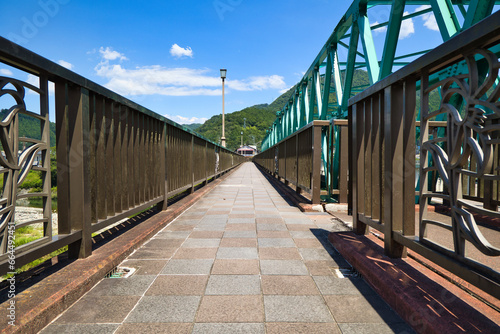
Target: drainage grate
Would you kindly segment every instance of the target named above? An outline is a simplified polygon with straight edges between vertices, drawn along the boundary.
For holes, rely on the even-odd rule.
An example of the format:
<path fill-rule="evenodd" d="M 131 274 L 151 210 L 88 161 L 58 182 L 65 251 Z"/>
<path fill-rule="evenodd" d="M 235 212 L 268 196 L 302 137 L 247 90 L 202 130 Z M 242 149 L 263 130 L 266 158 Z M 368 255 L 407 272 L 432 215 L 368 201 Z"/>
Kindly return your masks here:
<path fill-rule="evenodd" d="M 104 278 L 127 278 L 134 274 L 137 268 L 121 267 L 116 267 L 107 274 Z"/>
<path fill-rule="evenodd" d="M 357 277 L 361 277 L 360 273 L 358 272 L 352 268 L 331 268 L 334 274 L 339 278 L 346 278 L 351 277 L 355 278 Z"/>

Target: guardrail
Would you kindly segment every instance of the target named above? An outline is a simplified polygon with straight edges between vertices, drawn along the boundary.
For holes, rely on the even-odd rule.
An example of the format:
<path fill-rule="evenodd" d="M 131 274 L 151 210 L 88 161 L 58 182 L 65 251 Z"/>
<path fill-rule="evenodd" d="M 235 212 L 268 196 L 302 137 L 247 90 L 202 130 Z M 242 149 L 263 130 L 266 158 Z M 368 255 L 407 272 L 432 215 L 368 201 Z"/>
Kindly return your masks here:
<path fill-rule="evenodd" d="M 500 178 L 498 153 L 500 142 L 500 110 L 498 102 L 500 91 L 498 80 L 500 45 L 500 13 L 496 12 L 476 25 L 465 31 L 349 100 L 350 148 L 350 169 L 354 228 L 357 233 L 366 233 L 368 225 L 384 233 L 385 252 L 392 257 L 405 256 L 407 247 L 496 297 L 500 298 L 500 268 L 498 258 L 500 251 L 498 243 L 499 226 L 495 222 L 500 216 L 496 205 L 492 205 L 493 200 L 492 191 L 498 192 Z M 415 128 L 418 108 L 421 131 L 420 164 L 420 216 L 415 220 Z M 450 215 L 439 217 L 428 211 L 428 202 L 433 199 L 438 199 L 448 206 Z M 442 192 L 428 187 L 428 179 L 437 173 L 444 184 Z M 443 116 L 447 123 L 445 131 L 430 134 L 429 128 L 440 124 L 432 124 Z M 441 95 L 439 107 L 432 108 L 428 98 L 434 91 Z M 477 183 L 483 192 L 471 192 Z M 417 85 L 421 91 L 416 94 Z"/>
<path fill-rule="evenodd" d="M 185 191 L 193 191 L 196 185 L 205 183 L 241 163 L 245 158 L 227 150 L 175 123 L 81 76 L 15 44 L 0 37 L 0 61 L 38 79 L 38 85 L 7 77 L 0 77 L 0 97 L 9 97 L 12 104 L 7 116 L 0 122 L 0 137 L 4 155 L 0 155 L 0 174 L 3 180 L 3 190 L 0 202 L 0 274 L 4 274 L 67 245 L 70 257 L 88 257 L 92 251 L 92 233 L 157 204 L 163 211 L 167 206 L 167 199 Z M 49 112 L 49 82 L 54 82 L 57 149 L 58 234 L 54 236 L 52 231 Z M 43 202 L 43 218 L 20 223 L 15 221 L 16 200 L 38 196 Z M 19 247 L 13 247 L 14 233 L 18 228 L 42 223 L 44 236 Z M 31 170 L 41 172 L 43 183 L 42 191 L 21 195 L 17 190 Z M 40 122 L 40 139 L 19 137 L 19 119 L 22 114 Z M 39 97 L 39 105 L 34 107 L 27 106 L 25 96 L 33 93 Z M 34 165 L 35 156 L 42 154 L 39 165 Z"/>
<path fill-rule="evenodd" d="M 295 186 L 297 194 L 305 191 L 310 195 L 312 203 L 316 204 L 320 203 L 321 187 L 321 132 L 323 127 L 329 127 L 329 121 L 313 121 L 301 129 L 270 148 L 254 157 L 252 160 L 273 175 L 283 179 L 286 185 L 291 184 Z"/>

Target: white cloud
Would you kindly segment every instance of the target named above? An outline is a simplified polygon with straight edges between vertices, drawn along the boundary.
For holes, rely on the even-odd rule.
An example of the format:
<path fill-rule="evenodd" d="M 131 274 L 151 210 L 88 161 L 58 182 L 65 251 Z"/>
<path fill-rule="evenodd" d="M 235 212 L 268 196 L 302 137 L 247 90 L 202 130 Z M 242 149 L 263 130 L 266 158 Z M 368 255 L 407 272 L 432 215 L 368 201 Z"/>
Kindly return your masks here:
<path fill-rule="evenodd" d="M 270 76 L 263 76 L 251 77 L 246 80 L 228 80 L 227 84 L 229 88 L 241 91 L 249 91 L 269 89 L 277 89 L 281 90 L 287 87 L 282 76 L 276 75 L 272 75 Z"/>
<path fill-rule="evenodd" d="M 28 74 L 28 76 L 26 80 L 26 82 L 38 88 L 40 87 L 39 84 L 39 77 L 36 76 L 31 74 Z M 49 93 L 49 95 L 54 95 L 55 93 L 55 88 L 54 83 L 49 81 L 48 87 Z M 33 91 L 29 89 L 27 90 L 28 94 L 38 94 Z"/>
<path fill-rule="evenodd" d="M 110 64 L 107 60 L 99 63 L 95 68 L 96 74 L 109 80 L 104 86 L 123 95 L 133 96 L 138 95 L 150 95 L 154 94 L 170 96 L 214 96 L 221 95 L 221 80 L 219 76 L 211 76 L 208 69 L 172 68 L 166 68 L 159 65 L 146 66 L 133 69 L 128 69 L 119 64 Z M 230 89 L 242 91 L 248 91 L 270 89 L 282 89 L 286 87 L 282 77 L 276 75 L 266 76 L 252 77 L 246 80 L 227 80 L 227 85 Z"/>
<path fill-rule="evenodd" d="M 382 26 L 384 27 L 380 27 L 374 30 L 371 31 L 376 35 L 378 35 L 379 34 L 387 31 L 387 26 Z M 380 22 L 376 21 L 372 24 L 371 23 L 371 27 L 378 25 L 379 23 Z"/>
<path fill-rule="evenodd" d="M 413 34 L 415 32 L 413 20 L 414 19 L 410 18 L 402 21 L 399 35 L 399 39 L 401 40 L 406 38 Z M 409 12 L 404 12 L 404 16 L 409 15 Z"/>
<path fill-rule="evenodd" d="M 117 60 L 115 59 L 123 60 L 127 60 L 127 58 L 123 54 L 113 50 L 109 47 L 106 47 L 105 50 L 102 46 L 99 50 L 99 52 L 104 59 L 107 60 Z"/>
<path fill-rule="evenodd" d="M 435 31 L 439 31 L 439 27 L 437 23 L 436 19 L 432 11 L 428 13 L 425 13 L 420 16 L 424 22 L 424 26 L 429 29 Z M 414 11 L 416 12 L 427 9 L 431 7 L 430 5 L 423 5 L 419 7 Z"/>
<path fill-rule="evenodd" d="M 60 65 L 70 70 L 74 69 L 73 68 L 73 64 L 70 63 L 63 60 L 60 60 L 58 61 L 59 65 Z"/>
<path fill-rule="evenodd" d="M 3 75 L 8 76 L 12 76 L 13 74 L 13 72 L 7 69 L 0 69 L 0 74 Z"/>
<path fill-rule="evenodd" d="M 178 115 L 166 115 L 164 116 L 175 122 L 181 124 L 182 124 L 203 123 L 209 119 L 205 118 L 190 117 L 185 117 Z"/>
<path fill-rule="evenodd" d="M 193 52 L 191 48 L 189 47 L 183 48 L 181 47 L 177 44 L 173 44 L 170 50 L 170 54 L 174 57 L 179 59 L 181 58 L 188 57 L 193 58 Z"/>

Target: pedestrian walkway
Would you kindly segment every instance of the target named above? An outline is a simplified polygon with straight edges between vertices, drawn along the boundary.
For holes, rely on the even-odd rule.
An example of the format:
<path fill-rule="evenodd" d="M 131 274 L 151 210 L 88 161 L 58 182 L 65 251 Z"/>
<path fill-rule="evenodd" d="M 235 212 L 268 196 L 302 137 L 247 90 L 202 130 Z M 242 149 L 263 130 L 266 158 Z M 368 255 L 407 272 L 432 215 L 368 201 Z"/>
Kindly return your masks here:
<path fill-rule="evenodd" d="M 342 272 L 349 272 L 349 266 L 327 241 L 328 232 L 346 228 L 326 213 L 303 213 L 286 202 L 252 163 L 245 163 L 214 189 L 126 259 L 120 266 L 136 268 L 135 274 L 127 278 L 105 278 L 45 329 L 41 333 L 321 333 L 413 333 L 412 329 L 360 278 L 355 276 L 342 276 Z"/>

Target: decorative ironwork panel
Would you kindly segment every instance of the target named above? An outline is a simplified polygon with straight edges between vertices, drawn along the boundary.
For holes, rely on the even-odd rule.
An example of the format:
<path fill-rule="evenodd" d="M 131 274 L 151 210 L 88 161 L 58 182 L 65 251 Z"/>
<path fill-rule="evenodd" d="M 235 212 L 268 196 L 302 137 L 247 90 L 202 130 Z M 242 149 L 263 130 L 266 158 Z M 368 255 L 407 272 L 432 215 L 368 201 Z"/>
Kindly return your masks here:
<path fill-rule="evenodd" d="M 48 89 L 47 79 L 40 78 L 40 88 L 18 80 L 6 77 L 0 77 L 0 97 L 4 101 L 9 98 L 12 104 L 0 121 L 0 139 L 2 151 L 0 155 L 0 173 L 3 181 L 2 192 L 0 199 L 0 254 L 4 254 L 13 249 L 14 240 L 13 235 L 16 229 L 35 224 L 43 224 L 43 237 L 16 248 L 16 253 L 34 245 L 50 241 L 52 237 L 50 182 L 48 187 L 44 185 L 42 189 L 33 193 L 20 193 L 19 188 L 31 171 L 42 171 L 42 180 L 47 177 L 47 172 L 50 176 L 50 139 L 48 123 L 48 105 L 47 101 Z M 22 222 L 16 221 L 16 207 L 19 200 L 35 197 L 41 198 L 44 205 L 44 218 Z M 19 128 L 20 117 L 27 117 L 38 120 L 40 124 L 40 138 L 32 138 L 20 137 Z M 39 113 L 26 109 L 25 96 L 30 91 L 40 95 L 40 109 Z"/>
<path fill-rule="evenodd" d="M 500 256 L 500 248 L 491 243 L 485 229 L 481 228 L 476 216 L 481 215 L 496 219 L 500 218 L 497 208 L 489 206 L 491 195 L 486 188 L 497 189 L 500 179 L 498 161 L 498 148 L 500 144 L 500 89 L 498 74 L 500 66 L 497 55 L 486 49 L 476 49 L 464 55 L 465 61 L 459 62 L 449 67 L 441 76 L 452 75 L 428 87 L 422 84 L 422 107 L 421 111 L 422 129 L 421 164 L 420 173 L 425 176 L 423 182 L 430 177 L 430 173 L 437 173 L 443 184 L 442 191 L 428 190 L 422 185 L 420 201 L 427 201 L 431 198 L 440 198 L 449 204 L 450 218 L 448 223 L 432 220 L 424 210 L 420 220 L 420 239 L 431 247 L 443 249 L 443 247 L 427 239 L 427 230 L 430 225 L 436 225 L 450 232 L 453 240 L 453 254 L 461 258 L 466 256 L 466 240 L 475 246 L 479 251 L 488 256 Z M 447 132 L 429 135 L 428 122 L 440 118 L 447 120 Z M 438 110 L 429 110 L 428 96 L 435 90 L 440 91 L 441 101 Z M 463 190 L 471 187 L 475 190 L 468 192 L 476 195 L 473 199 L 467 199 Z M 475 192 L 477 187 L 485 189 L 479 193 Z M 424 84 L 428 80 L 423 78 Z"/>

